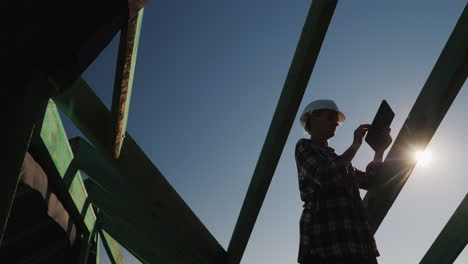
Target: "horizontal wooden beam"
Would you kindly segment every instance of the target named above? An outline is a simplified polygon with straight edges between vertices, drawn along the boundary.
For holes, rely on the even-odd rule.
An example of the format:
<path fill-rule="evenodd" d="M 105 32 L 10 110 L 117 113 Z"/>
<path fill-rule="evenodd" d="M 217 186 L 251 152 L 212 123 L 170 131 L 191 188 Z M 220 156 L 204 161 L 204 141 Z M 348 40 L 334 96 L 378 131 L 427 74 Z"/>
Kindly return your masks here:
<path fill-rule="evenodd" d="M 335 9 L 338 0 L 314 0 L 311 6 L 292 62 L 276 109 L 249 187 L 230 242 L 228 250 L 228 263 L 232 264 L 236 264 L 240 262 L 256 221 L 279 160 L 299 107 L 319 53 L 323 41 Z"/>
<path fill-rule="evenodd" d="M 467 224 L 468 220 L 468 196 L 467 194 L 450 219 L 429 249 L 419 264 L 449 264 L 454 263 L 457 258 L 466 246 L 468 242 L 468 228 Z"/>
<path fill-rule="evenodd" d="M 189 255 L 192 261 L 187 263 L 217 263 L 226 256 L 226 252 L 193 212 L 168 182 L 157 168 L 135 142 L 130 135 L 126 133 L 119 159 L 115 161 L 116 167 L 129 185 L 137 192 L 137 200 L 148 204 L 148 214 L 159 215 L 170 221 L 172 226 L 177 227 L 177 232 L 184 235 L 184 240 L 192 247 L 181 253 Z M 75 124 L 98 150 L 108 156 L 112 156 L 111 152 L 113 129 L 110 112 L 82 78 L 60 96 L 55 99 L 62 110 Z"/>
<path fill-rule="evenodd" d="M 417 99 L 386 158 L 382 168 L 376 177 L 379 184 L 369 190 L 364 200 L 367 205 L 370 217 L 369 222 L 374 233 L 378 228 L 406 182 L 415 166 L 415 161 L 412 156 L 415 150 L 424 150 L 432 138 L 444 117 L 465 81 L 468 74 L 468 9 L 466 5 L 465 8 L 424 86 Z"/>

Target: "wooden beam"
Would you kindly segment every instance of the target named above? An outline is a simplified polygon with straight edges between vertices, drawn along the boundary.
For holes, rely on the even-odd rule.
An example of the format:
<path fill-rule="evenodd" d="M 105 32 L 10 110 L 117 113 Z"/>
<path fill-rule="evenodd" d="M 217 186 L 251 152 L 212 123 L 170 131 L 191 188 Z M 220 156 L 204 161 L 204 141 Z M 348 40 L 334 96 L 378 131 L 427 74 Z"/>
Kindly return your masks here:
<path fill-rule="evenodd" d="M 94 213 L 87 202 L 87 198 L 84 190 L 84 186 L 79 172 L 73 161 L 74 157 L 68 142 L 68 139 L 58 113 L 54 102 L 50 99 L 39 133 L 34 136 L 31 144 L 35 152 L 35 156 L 48 175 L 49 181 L 56 187 L 57 195 L 66 209 L 75 221 L 82 232 L 89 234 L 94 229 L 95 217 Z"/>
<path fill-rule="evenodd" d="M 89 198 L 93 205 L 98 208 L 107 215 L 110 216 L 122 218 L 129 226 L 134 226 L 136 227 L 141 226 L 150 232 L 153 227 L 147 225 L 151 222 L 151 225 L 159 225 L 159 221 L 155 222 L 148 221 L 141 223 L 141 218 L 145 217 L 146 214 L 143 207 L 129 198 L 128 202 L 121 198 L 125 198 L 128 196 L 124 193 L 114 192 L 108 192 L 103 189 L 97 184 L 93 180 L 87 179 L 85 183 Z M 159 236 L 153 239 L 157 239 L 161 234 L 156 234 Z M 118 195 L 112 194 L 114 193 L 118 193 Z M 148 220 L 152 220 L 150 216 Z"/>
<path fill-rule="evenodd" d="M 248 190 L 231 239 L 228 250 L 228 263 L 232 264 L 236 264 L 240 262 L 254 226 L 274 173 L 296 115 L 315 64 L 318 55 L 337 3 L 337 0 L 314 0 L 311 6 L 292 62 L 277 107 L 258 161 Z"/>
<path fill-rule="evenodd" d="M 96 244 L 95 246 L 95 241 L 97 236 L 99 227 L 98 226 L 96 221 L 95 223 L 92 230 L 90 234 L 82 239 L 82 242 L 79 255 L 79 259 L 78 263 L 83 264 L 94 264 L 95 260 L 96 259 L 92 256 L 93 254 L 92 250 L 95 250 Z"/>
<path fill-rule="evenodd" d="M 13 200 L 15 195 L 19 180 L 20 173 L 25 155 L 28 148 L 33 131 L 37 123 L 43 116 L 50 96 L 52 92 L 49 88 L 46 76 L 39 73 L 34 73 L 29 84 L 25 88 L 24 94 L 21 87 L 15 87 L 18 94 L 8 98 L 6 103 L 8 112 L 4 114 L 7 119 L 3 121 L 5 125 L 11 128 L 6 130 L 6 134 L 4 142 L 6 145 L 6 159 L 2 159 L 2 168 L 4 168 L 2 183 L 0 186 L 0 246 L 2 242 Z M 8 89 L 14 89 L 9 86 Z"/>
<path fill-rule="evenodd" d="M 130 135 L 126 133 L 120 157 L 115 163 L 121 174 L 136 191 L 139 201 L 145 202 L 149 205 L 147 213 L 161 216 L 177 228 L 177 234 L 183 234 L 185 242 L 192 246 L 188 250 L 180 253 L 191 257 L 192 261 L 187 263 L 196 263 L 197 260 L 204 263 L 219 263 L 225 257 L 226 252 L 178 194 L 168 182 L 157 168 L 135 142 Z M 74 123 L 100 152 L 112 155 L 110 151 L 112 144 L 112 125 L 110 112 L 89 87 L 84 80 L 80 79 L 60 96 L 56 98 L 57 103 L 63 111 Z M 119 242 L 123 244 L 117 237 L 113 235 Z"/>
<path fill-rule="evenodd" d="M 117 196 L 112 193 L 106 192 L 90 179 L 86 179 L 85 183 L 89 196 L 94 206 L 98 207 L 103 215 L 103 230 L 115 237 L 117 241 L 121 244 L 138 259 L 144 263 L 204 263 L 202 259 L 194 258 L 184 251 L 190 250 L 187 244 L 168 223 L 161 223 L 158 216 L 153 216 L 146 213 L 147 209 L 140 209 L 137 202 L 129 201 L 122 204 L 118 197 L 119 196 L 126 196 L 121 193 Z"/>
<path fill-rule="evenodd" d="M 386 158 L 382 168 L 376 177 L 378 184 L 369 190 L 364 200 L 369 212 L 369 222 L 374 233 L 378 228 L 406 182 L 415 166 L 415 161 L 412 157 L 415 150 L 424 150 L 430 141 L 465 81 L 468 74 L 468 9 L 467 4 L 444 48 L 405 122 Z"/>
<path fill-rule="evenodd" d="M 32 147 L 35 151 L 36 157 L 47 172 L 50 183 L 56 187 L 57 194 L 64 206 L 83 234 L 83 239 L 89 236 L 95 226 L 96 217 L 89 203 L 81 176 L 73 161 L 74 157 L 72 152 L 62 123 L 57 111 L 56 106 L 52 100 L 50 100 L 43 120 L 40 126 L 40 133 L 36 133 L 31 142 Z"/>
<path fill-rule="evenodd" d="M 449 264 L 454 263 L 457 258 L 466 246 L 468 242 L 468 227 L 466 224 L 468 221 L 468 196 L 467 194 L 450 219 L 429 249 L 419 264 Z"/>
<path fill-rule="evenodd" d="M 133 189 L 119 171 L 115 162 L 112 156 L 100 153 L 84 139 L 80 137 L 77 137 L 69 140 L 70 145 L 75 157 L 74 161 L 75 161 L 77 168 L 85 172 L 88 176 L 91 179 L 103 189 L 108 192 L 122 192 L 134 196 L 137 191 L 132 191 Z"/>
<path fill-rule="evenodd" d="M 118 244 L 111 235 L 109 235 L 106 231 L 101 229 L 100 232 L 100 236 L 104 247 L 106 251 L 110 261 L 113 264 L 126 264 L 125 259 Z"/>
<path fill-rule="evenodd" d="M 145 264 L 158 263 L 178 263 L 176 262 L 157 262 L 151 261 L 157 259 L 165 259 L 160 255 L 165 253 L 161 251 L 161 248 L 159 248 L 155 245 L 153 245 L 148 241 L 146 236 L 142 236 L 133 230 L 129 228 L 128 224 L 119 217 L 109 216 L 105 213 L 103 213 L 103 229 L 111 235 L 118 241 L 122 241 L 120 243 L 123 247 L 140 261 Z M 132 247 L 136 244 L 140 244 L 142 247 Z"/>
<path fill-rule="evenodd" d="M 100 260 L 100 247 L 99 245 L 100 241 L 100 237 L 99 232 L 96 232 L 96 235 L 94 241 L 94 245 L 92 250 L 96 252 L 95 253 L 94 263 L 99 264 Z"/>
<path fill-rule="evenodd" d="M 183 248 L 171 241 L 170 234 L 168 238 L 166 230 L 171 227 L 163 226 L 159 222 L 151 222 L 151 220 L 158 219 L 145 213 L 145 210 L 138 210 L 138 203 L 133 203 L 134 207 L 132 207 L 132 202 L 126 202 L 122 205 L 116 196 L 103 190 L 91 180 L 86 180 L 85 183 L 91 202 L 103 212 L 103 229 L 116 238 L 118 242 L 128 249 L 136 257 L 141 261 L 145 263 L 203 263 L 198 260 L 191 260 L 190 256 L 186 256 Z M 183 238 L 177 240 L 181 244 L 185 244 Z M 140 221 L 146 217 L 149 221 Z M 125 197 L 122 193 L 118 195 Z"/>
<path fill-rule="evenodd" d="M 146 260 L 152 263 L 189 263 L 194 260 L 197 263 L 203 259 L 198 260 L 193 257 L 197 255 L 192 251 L 193 245 L 190 241 L 186 241 L 184 233 L 179 231 L 179 227 L 173 224 L 173 220 L 166 217 L 159 212 L 148 213 L 151 209 L 151 205 L 139 198 L 137 194 L 129 184 L 125 181 L 119 180 L 122 178 L 112 158 L 106 158 L 87 142 L 83 139 L 79 138 L 75 138 L 70 140 L 73 151 L 76 157 L 75 160 L 79 169 L 85 171 L 89 178 L 85 182 L 88 195 L 92 203 L 109 216 L 121 218 L 123 222 L 127 223 L 127 228 L 134 231 L 131 235 L 140 237 L 147 236 L 147 240 L 142 240 L 127 238 L 125 234 L 118 235 L 125 240 L 136 241 L 136 245 L 130 242 L 125 245 L 139 254 L 138 258 Z M 159 259 L 152 259 L 153 255 L 147 256 L 142 248 L 146 247 L 141 243 L 148 243 L 160 249 L 163 253 L 158 255 Z M 184 255 L 179 253 L 184 251 Z"/>
<path fill-rule="evenodd" d="M 111 109 L 114 126 L 114 143 L 113 150 L 115 159 L 120 156 L 120 152 L 126 129 L 131 95 L 138 48 L 144 8 L 141 8 L 135 17 L 131 18 L 121 31 L 120 36 L 119 50 L 117 62 L 115 79 L 112 105 Z"/>

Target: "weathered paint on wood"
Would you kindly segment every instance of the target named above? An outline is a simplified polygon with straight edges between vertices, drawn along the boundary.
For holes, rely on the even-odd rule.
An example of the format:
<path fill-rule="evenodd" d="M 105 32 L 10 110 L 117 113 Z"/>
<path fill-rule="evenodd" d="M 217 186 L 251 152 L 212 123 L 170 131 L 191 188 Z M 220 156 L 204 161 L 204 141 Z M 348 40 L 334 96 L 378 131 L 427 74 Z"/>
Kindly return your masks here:
<path fill-rule="evenodd" d="M 6 129 L 6 134 L 4 142 L 6 145 L 6 159 L 2 159 L 2 164 L 3 172 L 2 183 L 0 186 L 0 244 L 2 243 L 4 231 L 5 231 L 9 215 L 18 184 L 20 173 L 25 155 L 29 145 L 31 137 L 37 123 L 43 116 L 46 108 L 48 100 L 52 92 L 49 87 L 46 76 L 39 73 L 34 73 L 29 84 L 25 89 L 25 94 L 14 96 L 7 100 L 14 100 L 12 112 L 5 114 L 6 118 L 4 125 L 11 126 L 11 129 Z"/>
<path fill-rule="evenodd" d="M 457 258 L 466 246 L 468 242 L 468 228 L 467 224 L 468 218 L 468 196 L 467 194 L 450 219 L 429 249 L 419 264 L 449 264 L 454 263 Z"/>
<path fill-rule="evenodd" d="M 66 208 L 78 213 L 83 218 L 86 229 L 85 231 L 89 233 L 94 229 L 95 216 L 92 210 L 86 202 L 86 192 L 79 171 L 73 163 L 74 156 L 72 152 L 62 123 L 58 114 L 56 106 L 54 102 L 50 99 L 40 132 L 40 143 L 35 137 L 34 141 L 35 149 L 38 150 L 41 157 L 41 161 L 46 160 L 46 156 L 50 157 L 50 161 L 56 170 L 57 174 L 49 173 L 50 169 L 47 170 L 49 175 L 49 180 L 64 188 L 60 194 L 60 198 L 64 197 L 63 203 Z M 64 179 L 68 182 L 68 186 L 62 185 Z M 70 197 L 72 201 L 67 201 L 66 197 Z M 51 168 L 46 163 L 46 168 Z M 58 176 L 58 178 L 53 177 Z"/>
<path fill-rule="evenodd" d="M 411 156 L 416 149 L 424 150 L 432 138 L 467 77 L 468 73 L 468 4 L 465 8 L 434 67 L 396 139 L 386 158 L 382 168 L 376 177 L 378 184 L 369 190 L 364 200 L 367 205 L 369 213 L 369 222 L 374 233 L 378 228 L 414 169 L 415 161 Z"/>
<path fill-rule="evenodd" d="M 228 249 L 228 263 L 235 264 L 240 262 L 255 224 L 257 218 L 273 176 L 302 99 L 321 47 L 323 41 L 336 6 L 338 0 L 316 0 L 312 2 L 288 75 L 264 144 L 240 213 Z"/>
<path fill-rule="evenodd" d="M 69 144 L 64 128 L 57 111 L 56 106 L 51 99 L 48 103 L 47 109 L 40 127 L 40 132 L 33 138 L 31 143 L 36 153 L 40 156 L 41 164 L 48 173 L 49 181 L 58 187 L 57 194 L 60 198 L 62 203 L 74 220 L 79 228 L 84 234 L 83 240 L 89 236 L 94 227 L 96 217 L 89 203 L 82 179 L 74 161 L 74 157 Z"/>
<path fill-rule="evenodd" d="M 141 8 L 135 17 L 131 18 L 121 31 L 120 36 L 119 50 L 117 62 L 115 79 L 112 105 L 111 110 L 113 118 L 114 128 L 114 143 L 113 147 L 114 157 L 118 158 L 119 156 L 126 129 L 132 89 L 140 34 L 141 30 L 144 9 Z"/>
<path fill-rule="evenodd" d="M 135 188 L 139 200 L 148 203 L 148 214 L 159 215 L 163 221 L 170 222 L 175 228 L 174 237 L 182 237 L 186 243 L 191 244 L 190 248 L 182 247 L 178 249 L 181 257 L 186 256 L 190 257 L 191 261 L 186 263 L 218 263 L 225 257 L 226 252 L 167 181 L 158 169 L 150 160 L 135 142 L 127 132 L 122 148 L 120 157 L 116 162 L 118 169 L 129 184 Z M 111 113 L 89 87 L 84 80 L 80 79 L 59 97 L 55 98 L 57 103 L 63 111 L 74 123 L 100 152 L 112 155 L 109 151 L 112 145 L 112 130 Z M 119 237 L 112 234 L 119 242 L 123 244 Z"/>

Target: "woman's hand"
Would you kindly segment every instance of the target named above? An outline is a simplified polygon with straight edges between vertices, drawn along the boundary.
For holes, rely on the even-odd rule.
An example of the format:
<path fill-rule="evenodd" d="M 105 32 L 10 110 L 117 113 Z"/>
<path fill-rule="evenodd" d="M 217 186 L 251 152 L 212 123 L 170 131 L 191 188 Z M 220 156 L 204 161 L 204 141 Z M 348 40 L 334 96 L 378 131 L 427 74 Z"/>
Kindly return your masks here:
<path fill-rule="evenodd" d="M 375 161 L 371 161 L 366 167 L 366 173 L 372 175 L 376 175 L 378 170 L 382 165 L 382 162 Z"/>
<path fill-rule="evenodd" d="M 382 143 L 376 151 L 376 153 L 382 153 L 389 147 L 392 142 L 392 138 L 390 135 L 391 128 L 385 128 L 384 129 L 380 129 L 376 131 L 375 131 L 382 139 Z"/>
<path fill-rule="evenodd" d="M 358 148 L 362 145 L 363 139 L 363 138 L 367 132 L 371 125 L 369 124 L 361 124 L 354 132 L 354 137 L 353 146 L 357 147 Z"/>

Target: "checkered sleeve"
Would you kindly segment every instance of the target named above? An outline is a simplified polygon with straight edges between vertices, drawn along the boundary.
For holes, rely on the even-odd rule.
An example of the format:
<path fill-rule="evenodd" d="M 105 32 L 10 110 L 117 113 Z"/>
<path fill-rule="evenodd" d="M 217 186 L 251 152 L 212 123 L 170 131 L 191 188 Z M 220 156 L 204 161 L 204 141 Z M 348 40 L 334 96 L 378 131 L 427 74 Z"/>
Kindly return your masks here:
<path fill-rule="evenodd" d="M 296 159 L 301 161 L 300 171 L 300 175 L 305 178 L 305 180 L 311 181 L 320 186 L 331 184 L 344 184 L 344 179 L 345 167 L 337 161 L 342 157 L 338 156 L 335 159 L 329 160 L 321 158 L 319 153 L 317 149 L 310 145 L 300 140 L 296 146 Z"/>

